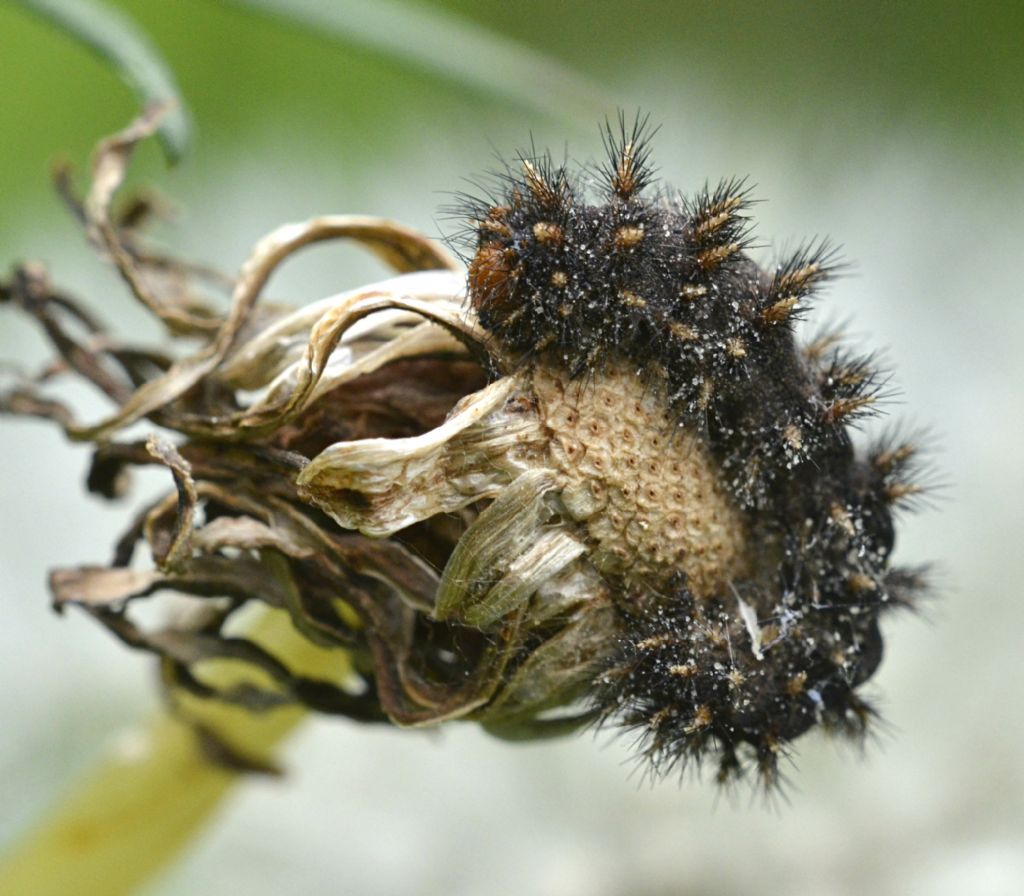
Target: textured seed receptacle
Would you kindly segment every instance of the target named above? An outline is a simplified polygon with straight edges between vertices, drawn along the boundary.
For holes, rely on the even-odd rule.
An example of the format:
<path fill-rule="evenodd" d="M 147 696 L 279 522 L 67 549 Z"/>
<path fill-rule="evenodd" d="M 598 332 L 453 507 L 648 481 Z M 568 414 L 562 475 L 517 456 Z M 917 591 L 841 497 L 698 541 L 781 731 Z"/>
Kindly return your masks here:
<path fill-rule="evenodd" d="M 561 495 L 569 515 L 583 524 L 594 545 L 590 560 L 604 573 L 660 586 L 683 571 L 690 591 L 699 598 L 720 593 L 727 582 L 744 575 L 749 568 L 745 523 L 720 482 L 705 442 L 670 418 L 663 385 L 653 378 L 641 378 L 621 364 L 590 377 L 572 379 L 564 372 L 540 363 L 532 378 L 541 419 L 550 432 L 550 448 L 553 464 L 568 482 Z"/>

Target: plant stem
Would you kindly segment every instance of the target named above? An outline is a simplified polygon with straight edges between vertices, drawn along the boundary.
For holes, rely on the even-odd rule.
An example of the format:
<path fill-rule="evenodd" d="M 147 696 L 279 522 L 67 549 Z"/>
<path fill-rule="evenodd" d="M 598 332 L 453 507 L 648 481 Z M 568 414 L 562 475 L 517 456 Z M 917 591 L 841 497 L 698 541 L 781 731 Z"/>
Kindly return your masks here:
<path fill-rule="evenodd" d="M 76 784 L 53 813 L 0 864 L 0 892 L 24 896 L 112 896 L 134 892 L 167 865 L 210 818 L 242 773 L 212 763 L 188 723 L 164 713 L 142 728 L 119 736 L 96 768 Z M 302 708 L 289 706 L 257 714 L 216 701 L 191 701 L 179 694 L 189 713 L 223 741 L 255 762 L 271 764 L 280 742 L 306 714 Z M 284 612 L 263 608 L 245 636 L 272 646 L 275 654 L 294 669 L 339 683 L 349 672 L 348 656 L 342 651 L 321 649 L 296 634 Z M 209 680 L 221 683 L 236 678 L 240 670 L 225 665 L 212 671 Z"/>

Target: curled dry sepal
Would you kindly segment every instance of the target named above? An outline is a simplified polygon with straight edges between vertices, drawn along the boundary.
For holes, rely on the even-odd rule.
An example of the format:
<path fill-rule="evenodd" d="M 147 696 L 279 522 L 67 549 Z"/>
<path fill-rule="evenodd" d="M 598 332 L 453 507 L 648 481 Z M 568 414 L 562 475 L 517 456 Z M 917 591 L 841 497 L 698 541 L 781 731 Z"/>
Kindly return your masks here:
<path fill-rule="evenodd" d="M 630 728 L 657 771 L 712 756 L 723 781 L 753 765 L 770 784 L 791 741 L 815 725 L 861 737 L 874 714 L 859 692 L 882 658 L 879 619 L 889 608 L 910 605 L 925 586 L 922 571 L 891 566 L 894 507 L 919 492 L 915 443 L 888 436 L 864 452 L 853 449 L 849 426 L 873 406 L 881 382 L 870 361 L 851 356 L 832 333 L 800 346 L 792 323 L 811 295 L 837 270 L 828 246 L 808 247 L 766 271 L 748 257 L 747 189 L 732 181 L 688 199 L 651 195 L 644 127 L 607 129 L 608 163 L 589 174 L 605 194 L 589 202 L 582 181 L 545 157 L 527 158 L 500 178 L 493 198 L 468 201 L 470 273 L 425 237 L 386 220 L 337 216 L 282 227 L 260 241 L 234 281 L 152 250 L 139 231 L 149 205 L 139 201 L 111 210 L 132 150 L 155 126 L 153 113 L 99 146 L 88 196 L 80 203 L 64 178 L 63 190 L 97 246 L 176 340 L 166 352 L 121 343 L 34 265 L 22 265 L 2 287 L 2 297 L 38 319 L 59 355 L 38 377 L 20 379 L 2 398 L 4 410 L 54 419 L 71 438 L 95 443 L 88 487 L 109 499 L 122 495 L 130 466 L 168 467 L 176 490 L 140 512 L 117 545 L 111 565 L 56 571 L 51 580 L 57 607 L 78 604 L 131 646 L 157 653 L 170 693 L 237 703 L 259 713 L 290 702 L 355 719 L 411 726 L 468 718 L 501 736 L 530 739 L 597 723 Z M 271 272 L 299 247 L 333 238 L 354 240 L 380 256 L 397 275 L 296 309 L 256 303 Z M 301 637 L 349 655 L 354 673 L 344 687 L 302 676 L 270 645 L 240 637 L 234 619 L 255 603 L 286 612 Z M 109 419 L 87 426 L 43 388 L 64 374 L 88 379 L 117 405 Z M 155 628 L 139 622 L 132 602 L 167 591 L 191 595 L 195 606 Z M 205 671 L 211 658 L 253 666 L 261 677 L 229 686 L 212 684 Z M 117 436 L 142 419 L 156 430 L 147 441 Z"/>

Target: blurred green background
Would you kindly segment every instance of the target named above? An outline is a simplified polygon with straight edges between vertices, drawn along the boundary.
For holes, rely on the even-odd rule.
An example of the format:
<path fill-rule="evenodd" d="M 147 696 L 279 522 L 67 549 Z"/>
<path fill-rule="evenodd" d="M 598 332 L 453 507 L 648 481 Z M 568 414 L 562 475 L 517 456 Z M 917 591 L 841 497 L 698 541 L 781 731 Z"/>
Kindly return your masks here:
<path fill-rule="evenodd" d="M 756 185 L 758 234 L 766 249 L 829 233 L 856 267 L 825 298 L 816 320 L 848 320 L 857 345 L 884 349 L 901 390 L 890 413 L 933 429 L 937 464 L 949 485 L 934 509 L 904 521 L 899 556 L 906 563 L 936 560 L 942 594 L 924 615 L 889 620 L 886 662 L 874 685 L 889 723 L 863 760 L 820 739 L 803 740 L 787 802 L 773 810 L 743 797 L 731 803 L 692 779 L 649 787 L 629 772 L 627 744 L 590 736 L 553 744 L 511 747 L 457 724 L 432 736 L 314 721 L 292 742 L 286 782 L 246 782 L 193 851 L 148 891 L 155 896 L 218 892 L 584 894 L 1018 894 L 1024 884 L 1024 707 L 1021 521 L 1024 360 L 1020 248 L 1024 243 L 1024 5 L 1013 3 L 504 2 L 332 3 L 309 0 L 138 0 L 109 4 L 132 18 L 173 70 L 195 125 L 189 158 L 169 172 L 155 143 L 142 149 L 131 182 L 156 183 L 180 210 L 158 233 L 167 244 L 232 272 L 258 237 L 284 221 L 332 211 L 394 217 L 438 236 L 456 228 L 439 210 L 474 177 L 531 140 L 584 162 L 601 153 L 597 123 L 621 110 L 646 110 L 661 127 L 653 153 L 665 180 L 686 191 L 722 177 L 747 174 Z M 82 618 L 51 615 L 44 583 L 48 567 L 104 560 L 129 510 L 84 495 L 87 454 L 42 424 L 3 419 L 0 443 L 0 850 L 43 811 L 112 734 L 156 705 L 151 668 Z M 0 3 L 0 265 L 36 257 L 116 326 L 157 338 L 113 276 L 95 258 L 50 189 L 48 165 L 62 155 L 83 171 L 95 140 L 124 126 L 138 108 L 132 94 L 97 57 L 14 2 Z M 273 282 L 274 293 L 302 304 L 360 282 L 377 268 L 353 250 L 331 248 L 293 261 Z M 34 368 L 46 357 L 40 337 L 9 309 L 0 309 L 0 356 Z M 166 486 L 160 476 L 139 482 L 143 494 Z M 96 418 L 104 406 L 82 394 Z"/>

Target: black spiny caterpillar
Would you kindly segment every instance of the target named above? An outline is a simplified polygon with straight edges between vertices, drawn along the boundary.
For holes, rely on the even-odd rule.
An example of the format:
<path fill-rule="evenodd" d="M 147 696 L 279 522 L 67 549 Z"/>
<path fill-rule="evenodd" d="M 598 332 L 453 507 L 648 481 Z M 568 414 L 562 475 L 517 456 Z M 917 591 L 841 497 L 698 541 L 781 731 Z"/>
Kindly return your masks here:
<path fill-rule="evenodd" d="M 622 638 L 593 684 L 597 714 L 639 731 L 645 754 L 661 769 L 713 754 L 725 781 L 751 760 L 768 783 L 777 780 L 777 760 L 789 742 L 816 724 L 860 736 L 873 713 L 856 689 L 875 672 L 883 651 L 878 618 L 887 608 L 909 604 L 925 586 L 920 572 L 891 567 L 894 506 L 920 490 L 914 478 L 915 445 L 889 437 L 864 453 L 854 450 L 849 426 L 873 409 L 883 383 L 870 358 L 852 356 L 831 333 L 800 347 L 792 326 L 814 292 L 837 273 L 836 255 L 826 242 L 806 246 L 766 271 L 748 256 L 750 199 L 743 180 L 728 180 L 689 199 L 667 191 L 653 191 L 645 120 L 604 130 L 608 161 L 588 176 L 598 184 L 599 202 L 588 201 L 583 177 L 536 154 L 503 177 L 496 197 L 470 201 L 473 241 L 469 275 L 469 299 L 505 367 L 560 370 L 583 383 L 624 368 L 663 392 L 677 432 L 698 438 L 711 458 L 715 476 L 743 520 L 746 566 L 721 574 L 715 592 L 688 587 L 687 574 L 623 576 L 598 566 L 614 586 Z"/>

